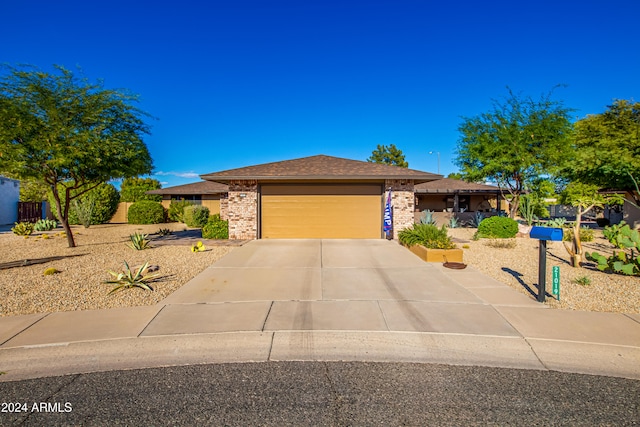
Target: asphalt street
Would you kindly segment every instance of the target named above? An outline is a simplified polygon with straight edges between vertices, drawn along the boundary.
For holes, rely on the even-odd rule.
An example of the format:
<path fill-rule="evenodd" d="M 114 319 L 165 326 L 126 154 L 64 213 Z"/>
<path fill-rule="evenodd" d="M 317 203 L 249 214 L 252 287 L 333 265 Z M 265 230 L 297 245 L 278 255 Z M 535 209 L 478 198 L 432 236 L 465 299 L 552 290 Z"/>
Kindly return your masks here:
<path fill-rule="evenodd" d="M 0 383 L 0 425 L 101 425 L 209 425 L 322 426 L 373 425 L 608 425 L 625 426 L 640 425 L 640 381 L 628 379 L 547 371 L 428 364 L 341 362 L 263 362 L 258 363 L 199 365 L 84 374 Z"/>

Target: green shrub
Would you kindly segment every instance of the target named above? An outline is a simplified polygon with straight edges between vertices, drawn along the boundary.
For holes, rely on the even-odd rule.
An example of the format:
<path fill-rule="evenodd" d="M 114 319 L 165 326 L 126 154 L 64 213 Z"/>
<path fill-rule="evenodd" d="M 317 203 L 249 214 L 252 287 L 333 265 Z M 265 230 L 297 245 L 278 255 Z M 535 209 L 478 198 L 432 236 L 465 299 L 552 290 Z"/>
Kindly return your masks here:
<path fill-rule="evenodd" d="M 91 194 L 90 196 L 80 199 L 75 199 L 71 201 L 72 205 L 72 211 L 74 212 L 78 222 L 84 226 L 85 228 L 89 228 L 92 222 L 92 213 L 95 205 L 95 201 Z"/>
<path fill-rule="evenodd" d="M 407 228 L 399 232 L 398 236 L 400 243 L 406 246 L 411 246 L 419 244 L 431 249 L 453 249 L 455 246 L 448 235 L 446 227 L 444 225 L 440 228 L 430 224 L 414 224 L 411 228 Z"/>
<path fill-rule="evenodd" d="M 221 219 L 219 214 L 215 214 L 210 216 L 208 220 L 206 225 L 202 229 L 202 237 L 206 239 L 228 239 L 229 235 L 228 230 L 228 221 Z"/>
<path fill-rule="evenodd" d="M 144 200 L 148 200 L 160 202 L 162 199 L 162 195 L 154 195 L 146 194 L 147 191 L 159 189 L 162 187 L 158 180 L 150 178 L 141 178 L 137 177 L 135 178 L 128 178 L 124 179 L 121 185 L 121 201 L 126 202 L 133 203 Z"/>
<path fill-rule="evenodd" d="M 546 227 L 557 228 L 564 228 L 564 227 L 566 223 L 566 218 L 562 217 L 558 217 L 548 221 L 546 224 Z"/>
<path fill-rule="evenodd" d="M 25 222 L 22 222 L 18 223 L 13 223 L 15 224 L 13 228 L 11 228 L 11 231 L 15 234 L 21 236 L 28 236 L 32 234 L 34 230 L 35 225 L 33 223 Z"/>
<path fill-rule="evenodd" d="M 76 225 L 81 224 L 77 209 L 78 204 L 85 211 L 90 211 L 90 221 L 86 220 L 84 222 L 90 225 L 102 224 L 109 221 L 116 212 L 120 198 L 119 192 L 112 184 L 102 183 L 97 187 L 75 199 L 72 199 L 69 212 L 69 225 Z M 48 199 L 54 216 L 59 219 L 59 217 L 53 195 L 50 191 Z M 60 185 L 58 190 L 60 195 L 63 209 L 64 209 L 64 197 L 65 189 Z M 72 196 L 77 192 L 72 191 Z"/>
<path fill-rule="evenodd" d="M 586 227 L 581 227 L 579 232 L 580 236 L 580 240 L 583 242 L 592 242 L 594 239 L 594 230 Z M 564 228 L 563 237 L 563 241 L 573 241 L 574 229 L 572 228 Z"/>
<path fill-rule="evenodd" d="M 128 222 L 131 224 L 157 224 L 165 222 L 165 210 L 161 203 L 153 201 L 143 200 L 134 203 L 129 207 L 128 214 Z"/>
<path fill-rule="evenodd" d="M 485 219 L 478 225 L 478 236 L 482 238 L 511 238 L 515 237 L 518 231 L 518 223 L 514 220 L 507 217 L 494 216 Z"/>
<path fill-rule="evenodd" d="M 207 223 L 209 216 L 209 210 L 207 207 L 200 205 L 192 205 L 184 208 L 184 222 L 188 227 L 199 228 L 204 227 Z"/>
<path fill-rule="evenodd" d="M 169 220 L 175 222 L 184 222 L 184 208 L 188 206 L 192 206 L 194 203 L 184 200 L 182 201 L 172 200 L 169 207 L 168 214 Z"/>

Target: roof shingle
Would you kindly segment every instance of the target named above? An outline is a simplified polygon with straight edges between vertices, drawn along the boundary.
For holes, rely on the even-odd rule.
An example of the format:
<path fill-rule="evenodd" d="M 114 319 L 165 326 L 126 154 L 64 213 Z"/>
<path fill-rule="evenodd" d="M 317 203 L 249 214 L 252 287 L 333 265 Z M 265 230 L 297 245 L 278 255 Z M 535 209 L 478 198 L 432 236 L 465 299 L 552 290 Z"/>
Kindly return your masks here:
<path fill-rule="evenodd" d="M 162 189 L 148 191 L 147 194 L 174 195 L 188 195 L 211 194 L 219 194 L 228 192 L 228 185 L 211 181 L 203 181 L 199 182 L 164 188 Z"/>
<path fill-rule="evenodd" d="M 444 178 L 422 183 L 415 186 L 415 193 L 446 193 L 451 194 L 457 192 L 490 193 L 494 193 L 500 189 L 494 186 L 467 182 L 460 180 L 448 178 Z"/>
<path fill-rule="evenodd" d="M 439 179 L 441 175 L 400 167 L 341 158 L 323 155 L 318 155 L 296 159 L 262 164 L 200 175 L 202 179 L 223 182 L 234 180 L 252 179 L 259 180 L 332 180 L 395 179 L 412 179 L 416 182 L 424 182 Z"/>

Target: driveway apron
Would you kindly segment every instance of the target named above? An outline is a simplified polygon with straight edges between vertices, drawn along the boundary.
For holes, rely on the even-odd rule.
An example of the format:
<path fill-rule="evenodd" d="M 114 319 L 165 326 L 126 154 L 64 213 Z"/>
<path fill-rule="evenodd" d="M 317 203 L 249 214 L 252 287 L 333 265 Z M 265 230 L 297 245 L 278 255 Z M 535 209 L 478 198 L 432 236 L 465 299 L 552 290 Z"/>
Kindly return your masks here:
<path fill-rule="evenodd" d="M 478 334 L 497 336 L 520 336 L 517 332 L 492 305 L 454 280 L 435 265 L 426 263 L 395 242 L 383 240 L 334 240 L 305 239 L 301 240 L 265 240 L 253 241 L 231 252 L 162 302 L 165 307 L 142 335 L 159 335 L 176 333 L 220 331 L 220 321 L 233 330 L 295 331 L 306 330 L 347 331 L 388 331 Z M 536 308 L 536 303 L 525 298 L 518 302 Z M 207 325 L 207 317 L 219 325 Z M 204 304 L 208 306 L 194 308 L 194 304 Z"/>

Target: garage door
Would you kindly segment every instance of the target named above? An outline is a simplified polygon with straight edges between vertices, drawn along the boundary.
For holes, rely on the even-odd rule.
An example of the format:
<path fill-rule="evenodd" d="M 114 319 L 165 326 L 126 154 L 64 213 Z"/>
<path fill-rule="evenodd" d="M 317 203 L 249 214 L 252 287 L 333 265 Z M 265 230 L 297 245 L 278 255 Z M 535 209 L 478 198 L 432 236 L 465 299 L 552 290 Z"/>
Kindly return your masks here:
<path fill-rule="evenodd" d="M 377 184 L 347 185 L 313 185 L 282 184 L 278 185 L 261 185 L 261 238 L 380 238 L 382 223 L 382 186 Z"/>

